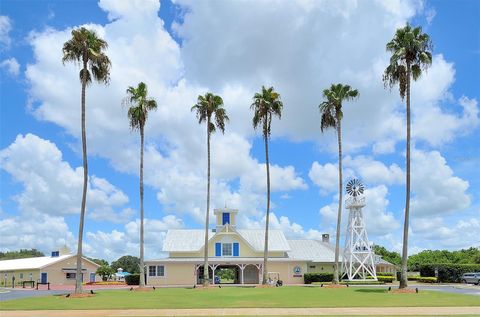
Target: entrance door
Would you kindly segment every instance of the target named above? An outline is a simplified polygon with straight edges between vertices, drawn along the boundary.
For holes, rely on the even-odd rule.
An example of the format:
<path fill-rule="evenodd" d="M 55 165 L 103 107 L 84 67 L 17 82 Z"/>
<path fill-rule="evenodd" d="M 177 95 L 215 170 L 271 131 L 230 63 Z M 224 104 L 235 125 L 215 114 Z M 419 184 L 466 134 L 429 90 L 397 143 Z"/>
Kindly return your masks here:
<path fill-rule="evenodd" d="M 48 282 L 47 273 L 41 273 L 41 283 L 46 283 Z"/>
<path fill-rule="evenodd" d="M 90 282 L 95 282 L 96 276 L 96 274 L 94 273 L 90 273 Z"/>

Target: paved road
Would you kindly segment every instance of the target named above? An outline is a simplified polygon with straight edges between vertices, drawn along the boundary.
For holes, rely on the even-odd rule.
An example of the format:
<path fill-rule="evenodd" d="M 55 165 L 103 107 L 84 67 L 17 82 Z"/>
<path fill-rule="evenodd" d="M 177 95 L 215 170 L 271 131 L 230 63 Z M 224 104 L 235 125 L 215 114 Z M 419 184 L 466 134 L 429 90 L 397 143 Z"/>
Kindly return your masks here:
<path fill-rule="evenodd" d="M 417 316 L 424 315 L 428 316 L 447 315 L 465 315 L 480 316 L 480 306 L 476 307 L 374 307 L 352 308 L 239 308 L 217 309 L 143 309 L 121 310 L 82 310 L 16 311 L 2 311 L 2 317 L 62 317 L 66 316 L 73 317 L 91 317 L 114 316 L 257 316 L 261 315 L 266 316 L 287 316 L 291 315 L 302 316 L 340 315 L 383 316 Z"/>
<path fill-rule="evenodd" d="M 4 288 L 0 288 L 0 302 L 3 301 L 16 299 L 28 297 L 33 297 L 53 295 L 64 294 L 70 293 L 68 291 L 54 290 L 30 290 L 20 289 Z"/>

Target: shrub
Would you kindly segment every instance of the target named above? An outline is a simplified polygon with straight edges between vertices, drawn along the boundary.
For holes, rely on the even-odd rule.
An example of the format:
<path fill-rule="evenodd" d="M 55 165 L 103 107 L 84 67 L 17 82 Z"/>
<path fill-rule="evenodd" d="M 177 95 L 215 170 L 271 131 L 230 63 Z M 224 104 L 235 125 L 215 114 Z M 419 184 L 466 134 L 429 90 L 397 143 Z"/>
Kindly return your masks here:
<path fill-rule="evenodd" d="M 395 279 L 395 277 L 393 276 L 377 276 L 377 280 L 380 282 L 388 283 L 392 283 Z"/>
<path fill-rule="evenodd" d="M 377 272 L 377 276 L 394 276 L 395 274 L 396 273 L 388 272 Z"/>
<path fill-rule="evenodd" d="M 140 279 L 140 275 L 138 274 L 130 274 L 132 275 L 125 276 L 125 281 L 127 285 L 139 285 Z"/>
<path fill-rule="evenodd" d="M 476 272 L 480 271 L 480 264 L 428 264 L 426 265 L 420 265 L 420 275 L 423 277 L 435 277 L 435 269 L 438 269 L 438 282 L 460 282 L 461 276 L 465 273 L 472 272 Z"/>
<path fill-rule="evenodd" d="M 437 278 L 435 277 L 420 277 L 416 280 L 419 282 L 424 283 L 437 283 Z"/>
<path fill-rule="evenodd" d="M 304 280 L 305 284 L 310 284 L 313 282 L 329 282 L 333 281 L 333 273 L 305 273 L 304 276 Z"/>

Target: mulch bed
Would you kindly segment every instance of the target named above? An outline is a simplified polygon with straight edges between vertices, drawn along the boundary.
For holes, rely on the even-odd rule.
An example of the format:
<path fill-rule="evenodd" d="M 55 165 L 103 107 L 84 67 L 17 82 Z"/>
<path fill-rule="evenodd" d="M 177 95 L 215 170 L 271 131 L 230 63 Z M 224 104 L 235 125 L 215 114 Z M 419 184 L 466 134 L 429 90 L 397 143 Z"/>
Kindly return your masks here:
<path fill-rule="evenodd" d="M 341 284 L 328 284 L 323 286 L 325 287 L 323 288 L 345 288 L 348 286 Z"/>

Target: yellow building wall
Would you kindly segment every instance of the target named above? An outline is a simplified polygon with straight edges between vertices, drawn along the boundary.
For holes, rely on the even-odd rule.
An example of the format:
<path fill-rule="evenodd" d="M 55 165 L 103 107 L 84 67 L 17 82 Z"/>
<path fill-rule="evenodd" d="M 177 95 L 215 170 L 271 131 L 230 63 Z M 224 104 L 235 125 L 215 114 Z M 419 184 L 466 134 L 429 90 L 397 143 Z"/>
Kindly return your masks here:
<path fill-rule="evenodd" d="M 166 264 L 158 263 L 146 263 L 147 267 L 146 269 L 147 277 L 147 285 L 151 286 L 172 285 L 191 285 L 195 284 L 196 280 L 195 273 L 195 264 L 191 263 L 164 263 Z M 158 277 L 148 276 L 148 265 L 164 265 L 165 269 L 165 277 Z"/>
<path fill-rule="evenodd" d="M 75 285 L 75 279 L 66 279 L 66 273 L 62 271 L 63 268 L 76 269 L 76 256 L 50 265 L 42 269 L 20 270 L 4 271 L 0 273 L 0 285 L 5 285 L 5 278 L 6 276 L 7 286 L 12 286 L 12 276 L 15 276 L 15 285 L 21 285 L 21 282 L 32 280 L 36 282 L 40 281 L 41 273 L 47 273 L 47 281 L 52 284 L 61 285 Z M 95 273 L 98 267 L 98 266 L 83 259 L 82 262 L 82 267 L 88 270 L 84 273 L 83 280 L 85 282 L 90 282 L 90 273 Z M 96 274 L 96 281 L 101 281 L 100 277 Z M 30 273 L 32 273 L 32 277 L 30 280 Z M 23 274 L 23 278 L 20 278 L 21 274 Z"/>
<path fill-rule="evenodd" d="M 72 269 L 76 269 L 76 256 L 72 257 L 48 266 L 40 270 L 40 273 L 44 272 L 47 273 L 48 282 L 59 285 L 75 285 L 75 279 L 66 279 L 66 273 L 61 270 L 65 268 Z M 83 275 L 83 282 L 90 282 L 90 273 L 95 273 L 99 266 L 92 263 L 82 258 L 82 268 L 86 270 Z M 100 277 L 96 275 L 96 281 L 101 281 Z"/>
<path fill-rule="evenodd" d="M 17 285 L 21 285 L 21 282 L 25 281 L 29 281 L 31 280 L 36 282 L 40 277 L 39 272 L 39 270 L 18 270 L 16 271 L 1 271 L 0 274 L 0 285 L 3 286 L 12 286 L 12 277 L 15 276 L 15 284 Z M 31 279 L 30 277 L 30 272 L 32 275 Z M 23 274 L 23 277 L 20 276 Z M 25 286 L 28 287 L 30 286 Z"/>
<path fill-rule="evenodd" d="M 304 279 L 303 274 L 307 272 L 307 264 L 304 262 L 269 262 L 267 266 L 268 272 L 278 272 L 280 276 L 280 280 L 282 280 L 284 284 L 304 284 Z M 296 266 L 300 267 L 300 273 L 295 273 L 293 268 L 298 267 Z"/>
<path fill-rule="evenodd" d="M 310 262 L 307 266 L 307 272 L 310 273 L 333 273 L 334 268 L 334 264 L 332 263 L 311 262 Z M 341 265 L 341 263 L 338 264 Z"/>

